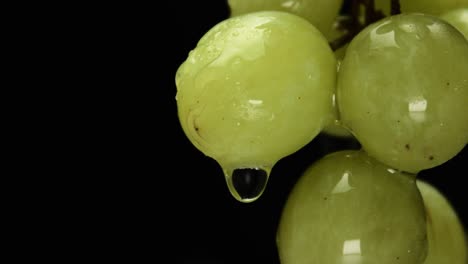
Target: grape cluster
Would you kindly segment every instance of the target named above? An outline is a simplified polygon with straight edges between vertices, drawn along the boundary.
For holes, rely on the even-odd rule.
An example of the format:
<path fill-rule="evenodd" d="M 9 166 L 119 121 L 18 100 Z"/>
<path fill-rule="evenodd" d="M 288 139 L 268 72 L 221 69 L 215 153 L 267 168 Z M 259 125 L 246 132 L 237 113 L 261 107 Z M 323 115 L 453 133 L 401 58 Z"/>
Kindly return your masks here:
<path fill-rule="evenodd" d="M 281 263 L 426 263 L 466 263 L 468 259 L 464 230 L 452 207 L 436 189 L 416 177 L 420 171 L 440 165 L 457 155 L 468 141 L 468 1 L 424 1 L 352 0 L 352 16 L 341 16 L 342 0 L 228 0 L 232 16 L 213 27 L 203 36 L 176 73 L 178 115 L 183 130 L 195 147 L 218 162 L 223 169 L 228 187 L 234 197 L 241 202 L 253 202 L 261 196 L 275 163 L 305 146 L 320 133 L 325 133 L 354 138 L 362 145 L 362 150 L 331 153 L 310 166 L 292 190 L 284 208 L 277 235 L 277 243 Z M 395 14 L 395 9 L 401 9 L 401 14 Z M 442 243 L 441 237 L 449 237 Z"/>

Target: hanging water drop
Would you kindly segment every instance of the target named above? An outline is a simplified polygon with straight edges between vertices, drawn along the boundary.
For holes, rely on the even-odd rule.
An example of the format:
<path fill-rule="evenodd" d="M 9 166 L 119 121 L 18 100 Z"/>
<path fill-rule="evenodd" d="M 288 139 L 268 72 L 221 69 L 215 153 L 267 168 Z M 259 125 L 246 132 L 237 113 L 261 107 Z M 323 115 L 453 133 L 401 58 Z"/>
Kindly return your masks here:
<path fill-rule="evenodd" d="M 266 170 L 261 168 L 238 168 L 231 170 L 225 170 L 225 175 L 228 186 L 231 193 L 238 201 L 246 203 L 252 202 L 258 199 L 264 191 L 268 181 L 270 170 Z"/>

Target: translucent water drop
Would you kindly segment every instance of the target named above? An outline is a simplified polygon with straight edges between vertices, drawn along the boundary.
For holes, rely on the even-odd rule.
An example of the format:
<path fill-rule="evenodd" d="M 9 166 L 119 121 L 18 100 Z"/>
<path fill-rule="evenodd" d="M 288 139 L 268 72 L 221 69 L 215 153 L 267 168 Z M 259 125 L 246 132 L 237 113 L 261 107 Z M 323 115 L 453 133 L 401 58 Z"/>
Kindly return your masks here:
<path fill-rule="evenodd" d="M 261 168 L 255 167 L 257 168 L 239 168 L 224 170 L 226 180 L 229 190 L 235 199 L 241 202 L 248 203 L 252 202 L 258 199 L 262 194 L 267 184 L 270 172 L 270 169 Z"/>

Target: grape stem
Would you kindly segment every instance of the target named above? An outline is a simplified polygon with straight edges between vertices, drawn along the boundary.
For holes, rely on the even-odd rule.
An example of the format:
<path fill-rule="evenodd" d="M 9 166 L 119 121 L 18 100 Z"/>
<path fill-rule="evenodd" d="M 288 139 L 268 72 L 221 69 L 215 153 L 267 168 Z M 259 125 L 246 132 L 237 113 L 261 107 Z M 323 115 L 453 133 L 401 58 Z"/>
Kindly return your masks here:
<path fill-rule="evenodd" d="M 400 5 L 400 1 L 398 0 L 391 0 L 391 15 L 396 15 L 401 13 Z"/>
<path fill-rule="evenodd" d="M 347 14 L 344 15 L 346 19 L 338 20 L 338 27 L 342 28 L 345 32 L 345 34 L 329 43 L 334 52 L 348 43 L 363 29 L 367 26 L 385 17 L 384 13 L 380 10 L 376 10 L 374 0 L 352 0 L 350 9 Z M 400 14 L 400 0 L 391 0 L 391 15 Z M 361 5 L 364 7 L 364 21 L 360 20 L 362 10 Z"/>

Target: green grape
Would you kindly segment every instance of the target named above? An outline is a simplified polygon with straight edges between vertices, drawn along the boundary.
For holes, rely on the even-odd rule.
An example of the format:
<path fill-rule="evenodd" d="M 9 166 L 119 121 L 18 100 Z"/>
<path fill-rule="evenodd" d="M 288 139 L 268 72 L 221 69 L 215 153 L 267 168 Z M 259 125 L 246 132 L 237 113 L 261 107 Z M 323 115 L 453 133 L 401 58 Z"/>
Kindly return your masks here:
<path fill-rule="evenodd" d="M 244 195 L 239 193 L 232 178 L 238 172 L 244 175 L 245 185 L 251 183 L 260 172 L 265 172 L 268 176 L 274 164 L 280 159 L 298 150 L 310 142 L 332 118 L 332 100 L 333 90 L 336 84 L 336 60 L 324 36 L 311 24 L 301 17 L 289 13 L 277 11 L 261 11 L 226 19 L 215 26 L 206 33 L 179 68 L 176 75 L 177 101 L 179 120 L 186 135 L 195 146 L 206 155 L 216 160 L 223 168 L 229 189 L 235 198 L 243 202 L 252 202 L 260 196 L 266 184 L 266 180 L 260 180 L 261 188 L 255 188 L 252 194 Z"/>
<path fill-rule="evenodd" d="M 468 0 L 400 0 L 400 8 L 402 13 L 424 13 L 434 15 L 439 15 L 450 10 L 460 8 L 464 8 L 468 7 Z M 389 0 L 375 0 L 375 8 L 378 10 L 382 10 L 384 14 L 389 15 L 390 11 L 391 1 Z"/>
<path fill-rule="evenodd" d="M 468 256 L 467 254 L 468 246 L 465 235 L 464 229 L 455 211 L 447 199 L 433 186 L 421 180 L 417 180 L 416 184 L 419 189 L 423 199 L 426 209 L 428 248 L 428 253 L 424 264 L 439 264 L 443 263 L 458 264 L 464 264 L 468 263 Z"/>
<path fill-rule="evenodd" d="M 281 264 L 315 264 L 334 263 L 385 264 L 389 263 L 410 264 L 422 264 L 427 254 L 426 220 L 423 201 L 416 185 L 416 175 L 399 172 L 370 157 L 363 151 L 348 151 L 330 153 L 310 166 L 300 178 L 290 193 L 282 212 L 277 233 L 277 245 Z"/>
<path fill-rule="evenodd" d="M 456 28 L 464 35 L 467 40 L 468 38 L 468 8 L 461 8 L 457 9 L 454 9 L 444 13 L 440 15 L 440 19 L 441 18 L 448 22 Z"/>
<path fill-rule="evenodd" d="M 452 158 L 461 151 L 468 141 L 468 117 L 467 113 L 468 99 L 468 43 L 461 33 L 441 19 L 429 15 L 419 14 L 403 14 L 383 19 L 367 27 L 352 40 L 348 47 L 338 75 L 337 100 L 343 124 L 351 130 L 353 134 L 369 154 L 384 163 L 394 168 L 415 173 L 421 170 L 437 166 Z"/>
<path fill-rule="evenodd" d="M 252 12 L 258 11 L 271 10 L 288 12 L 302 17 L 306 19 L 315 26 L 324 34 L 330 30 L 335 18 L 339 13 L 343 0 L 227 0 L 231 11 L 231 16 L 235 16 Z"/>

